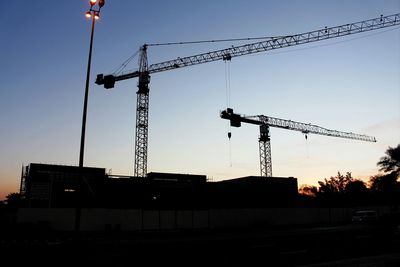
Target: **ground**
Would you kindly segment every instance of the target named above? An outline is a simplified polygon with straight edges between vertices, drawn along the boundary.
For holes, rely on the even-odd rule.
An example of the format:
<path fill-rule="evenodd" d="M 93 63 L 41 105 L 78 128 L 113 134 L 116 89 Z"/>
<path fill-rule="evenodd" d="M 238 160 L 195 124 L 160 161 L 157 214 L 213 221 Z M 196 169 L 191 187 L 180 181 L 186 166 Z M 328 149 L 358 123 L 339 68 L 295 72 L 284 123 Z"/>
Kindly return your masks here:
<path fill-rule="evenodd" d="M 33 229 L 21 229 L 18 233 L 2 235 L 0 247 L 3 255 L 3 260 L 16 260 L 20 263 L 57 264 L 84 264 L 108 266 L 123 266 L 141 263 L 148 265 L 203 266 L 260 266 L 400 266 L 400 228 L 377 224 L 344 224 L 342 225 L 322 225 L 309 227 L 234 229 L 218 229 L 210 230 L 130 233 L 119 231 L 96 233 L 58 233 L 52 232 L 43 227 L 37 227 Z"/>

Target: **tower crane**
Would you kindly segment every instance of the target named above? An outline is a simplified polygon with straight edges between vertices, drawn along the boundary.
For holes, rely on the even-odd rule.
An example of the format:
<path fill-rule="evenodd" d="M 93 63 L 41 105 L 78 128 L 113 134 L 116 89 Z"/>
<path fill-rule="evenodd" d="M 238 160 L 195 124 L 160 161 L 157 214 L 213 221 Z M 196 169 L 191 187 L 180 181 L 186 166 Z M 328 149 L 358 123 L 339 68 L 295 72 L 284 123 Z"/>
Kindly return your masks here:
<path fill-rule="evenodd" d="M 228 108 L 220 113 L 220 117 L 224 119 L 230 120 L 230 125 L 233 127 L 240 127 L 242 122 L 252 124 L 259 125 L 260 130 L 259 143 L 260 165 L 261 176 L 272 177 L 272 170 L 271 149 L 269 127 L 275 127 L 290 130 L 299 131 L 306 135 L 306 139 L 308 133 L 356 140 L 372 142 L 376 142 L 375 137 L 347 132 L 342 132 L 340 131 L 327 129 L 316 125 L 309 124 L 266 116 L 264 115 L 246 116 L 234 113 L 232 108 Z"/>
<path fill-rule="evenodd" d="M 95 84 L 102 85 L 107 89 L 111 89 L 115 86 L 115 82 L 134 78 L 138 78 L 137 104 L 136 111 L 135 163 L 134 164 L 134 176 L 143 177 L 147 175 L 147 158 L 148 136 L 149 87 L 150 79 L 150 74 L 191 66 L 221 60 L 230 60 L 235 57 L 299 45 L 336 38 L 369 31 L 400 25 L 400 13 L 387 16 L 382 16 L 375 18 L 358 22 L 341 25 L 298 34 L 276 37 L 265 40 L 238 46 L 233 46 L 228 48 L 195 55 L 184 57 L 148 65 L 147 54 L 147 49 L 149 45 L 145 44 L 140 48 L 139 65 L 138 70 L 126 73 L 105 75 L 98 73 Z"/>

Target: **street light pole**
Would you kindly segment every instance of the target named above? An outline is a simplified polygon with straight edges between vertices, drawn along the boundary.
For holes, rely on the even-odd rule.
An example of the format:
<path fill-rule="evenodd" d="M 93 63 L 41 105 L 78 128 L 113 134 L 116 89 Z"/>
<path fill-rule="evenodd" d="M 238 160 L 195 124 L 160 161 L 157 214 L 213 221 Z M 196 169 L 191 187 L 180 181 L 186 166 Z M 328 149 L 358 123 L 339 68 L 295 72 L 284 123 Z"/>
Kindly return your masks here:
<path fill-rule="evenodd" d="M 85 136 L 86 128 L 87 107 L 88 103 L 89 86 L 90 76 L 91 63 L 92 51 L 93 40 L 94 32 L 95 22 L 99 17 L 100 11 L 106 1 L 102 0 L 90 0 L 90 10 L 85 13 L 86 17 L 90 17 L 92 19 L 91 32 L 89 51 L 87 70 L 85 90 L 84 103 L 82 122 L 82 126 L 81 139 L 80 148 L 79 167 L 83 167 L 84 157 Z M 99 7 L 98 10 L 95 10 L 94 7 L 97 2 Z"/>
<path fill-rule="evenodd" d="M 84 104 L 82 122 L 81 142 L 80 146 L 80 150 L 79 167 L 81 168 L 83 167 L 84 157 L 85 133 L 86 129 L 87 105 L 88 101 L 89 87 L 90 75 L 91 63 L 92 51 L 93 39 L 94 33 L 95 21 L 100 18 L 99 16 L 101 8 L 104 6 L 105 0 L 89 0 L 90 8 L 85 14 L 86 17 L 92 19 L 91 32 L 89 51 L 87 71 L 85 89 Z M 81 213 L 82 202 L 81 189 L 80 187 L 77 194 L 77 200 L 75 212 L 75 220 L 74 225 L 75 233 L 79 233 L 80 229 Z M 93 7 L 98 3 L 98 8 L 97 10 Z M 82 180 L 84 177 L 82 174 Z"/>

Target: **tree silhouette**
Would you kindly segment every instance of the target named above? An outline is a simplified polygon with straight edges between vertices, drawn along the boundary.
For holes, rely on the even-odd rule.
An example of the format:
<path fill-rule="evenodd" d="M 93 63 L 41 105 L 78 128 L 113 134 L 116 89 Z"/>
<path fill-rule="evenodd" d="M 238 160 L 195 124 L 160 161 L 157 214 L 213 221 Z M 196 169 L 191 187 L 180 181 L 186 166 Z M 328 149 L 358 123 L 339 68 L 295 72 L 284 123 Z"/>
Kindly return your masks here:
<path fill-rule="evenodd" d="M 346 194 L 353 195 L 362 195 L 368 192 L 368 189 L 366 185 L 363 181 L 356 179 L 353 180 L 346 184 L 345 189 Z"/>
<path fill-rule="evenodd" d="M 391 204 L 397 207 L 400 202 L 400 184 L 398 180 L 400 172 L 400 144 L 394 148 L 390 147 L 385 151 L 386 156 L 381 157 L 377 164 L 380 168 L 383 173 L 370 177 L 369 183 L 371 190 L 380 202 Z"/>
<path fill-rule="evenodd" d="M 319 191 L 318 189 L 319 194 L 328 194 L 326 195 L 333 194 L 338 194 L 344 193 L 346 188 L 347 184 L 353 181 L 353 179 L 351 175 L 351 172 L 347 172 L 346 175 L 342 175 L 339 171 L 337 175 L 338 176 L 332 177 L 331 176 L 329 180 L 325 178 L 324 181 L 318 181 L 319 187 Z"/>
<path fill-rule="evenodd" d="M 20 193 L 11 193 L 7 195 L 6 198 L 7 205 L 10 207 L 19 207 L 21 205 L 22 201 L 22 197 Z"/>
<path fill-rule="evenodd" d="M 361 180 L 357 179 L 354 179 L 345 185 L 345 198 L 348 203 L 352 205 L 362 205 L 366 204 L 371 201 L 370 200 L 370 193 L 365 183 Z"/>
<path fill-rule="evenodd" d="M 370 184 L 370 189 L 376 192 L 391 193 L 397 190 L 398 184 L 397 180 L 398 180 L 400 172 L 400 144 L 394 148 L 390 147 L 385 151 L 386 156 L 381 157 L 377 164 L 380 168 L 379 170 L 384 172 L 384 174 L 376 175 L 371 177 L 369 182 Z"/>
<path fill-rule="evenodd" d="M 389 193 L 393 192 L 396 188 L 398 184 L 397 179 L 398 178 L 395 173 L 392 172 L 392 173 L 380 175 L 376 175 L 371 177 L 369 182 L 370 186 L 370 189 L 375 192 L 388 193 Z"/>
<path fill-rule="evenodd" d="M 302 185 L 299 189 L 299 193 L 304 196 L 315 197 L 318 191 L 318 188 L 316 186 L 306 185 Z"/>
<path fill-rule="evenodd" d="M 352 205 L 377 204 L 383 204 L 400 205 L 400 182 L 398 182 L 400 171 L 400 144 L 396 147 L 390 147 L 386 150 L 385 154 L 377 163 L 383 173 L 370 177 L 369 184 L 369 189 L 363 181 L 353 178 L 350 171 L 343 175 L 339 171 L 335 177 L 326 178 L 322 181 L 318 181 L 318 188 L 314 186 L 304 185 L 298 190 L 302 197 L 312 197 L 324 205 L 328 204 L 331 205 L 335 204 Z"/>
<path fill-rule="evenodd" d="M 344 175 L 338 172 L 337 176 L 331 177 L 328 179 L 325 178 L 324 181 L 318 181 L 319 186 L 317 194 L 317 198 L 320 204 L 332 206 L 333 205 L 347 205 L 351 203 L 346 202 L 346 186 L 354 180 L 349 171 Z"/>
<path fill-rule="evenodd" d="M 381 158 L 377 165 L 380 166 L 380 171 L 382 171 L 385 173 L 393 173 L 395 177 L 398 177 L 400 173 L 400 143 L 397 147 L 393 148 L 389 146 L 385 153 L 387 155 L 382 157 Z"/>

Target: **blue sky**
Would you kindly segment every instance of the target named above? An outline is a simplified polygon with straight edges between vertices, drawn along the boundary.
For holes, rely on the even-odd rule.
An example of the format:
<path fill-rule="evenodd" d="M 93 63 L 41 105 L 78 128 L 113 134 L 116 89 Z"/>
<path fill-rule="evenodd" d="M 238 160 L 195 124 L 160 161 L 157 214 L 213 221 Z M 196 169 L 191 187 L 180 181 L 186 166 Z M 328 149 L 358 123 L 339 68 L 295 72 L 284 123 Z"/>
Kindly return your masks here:
<path fill-rule="evenodd" d="M 337 173 L 349 171 L 356 177 L 367 179 L 378 172 L 376 163 L 389 146 L 397 146 L 400 139 L 400 29 L 395 29 L 377 31 L 265 53 L 235 58 L 230 64 L 230 102 L 235 111 L 251 115 L 261 114 L 315 124 L 328 128 L 376 136 L 378 143 L 371 143 L 312 135 L 306 140 L 301 133 L 277 129 L 271 129 L 273 176 L 293 176 L 299 178 L 299 184 L 314 184 Z M 260 0 L 184 1 L 107 1 L 96 24 L 88 112 L 85 159 L 85 165 L 111 169 L 114 174 L 133 175 L 136 88 L 137 79 L 119 82 L 113 90 L 106 90 L 94 84 L 95 74 L 111 72 L 146 43 L 289 35 L 400 12 L 400 1 L 341 0 L 335 1 L 264 1 Z M 90 22 L 83 17 L 88 8 L 88 1 L 33 1 L 0 1 L 0 71 L 0 199 L 9 192 L 18 191 L 21 165 L 36 162 L 70 165 L 78 165 L 83 100 L 89 43 Z M 148 171 L 206 174 L 210 179 L 217 180 L 259 174 L 258 128 L 249 124 L 233 130 L 230 145 L 227 138 L 228 124 L 219 118 L 219 112 L 226 107 L 226 62 L 215 62 L 151 75 Z M 229 43 L 166 47 L 150 47 L 148 52 L 149 64 L 228 47 Z M 127 69 L 137 69 L 136 58 Z"/>

